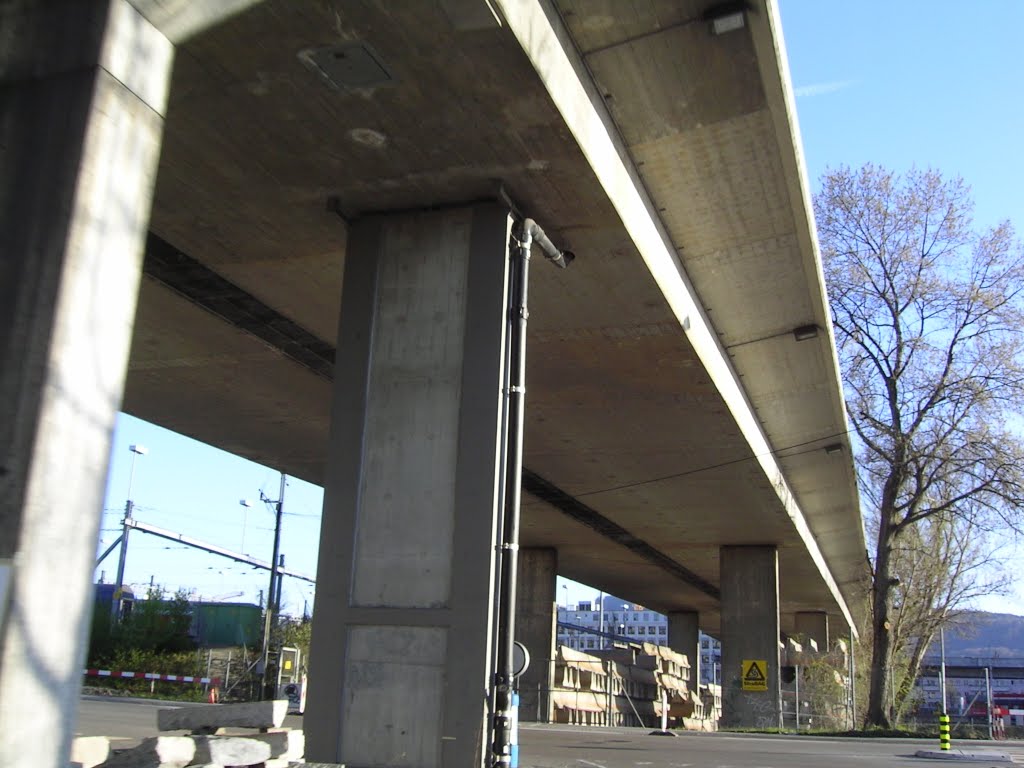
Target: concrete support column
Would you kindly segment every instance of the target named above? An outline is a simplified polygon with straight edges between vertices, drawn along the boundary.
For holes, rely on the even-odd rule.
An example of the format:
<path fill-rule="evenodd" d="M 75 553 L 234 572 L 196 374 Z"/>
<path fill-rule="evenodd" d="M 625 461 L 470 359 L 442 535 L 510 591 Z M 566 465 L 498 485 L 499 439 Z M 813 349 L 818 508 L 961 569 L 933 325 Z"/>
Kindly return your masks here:
<path fill-rule="evenodd" d="M 735 727 L 773 728 L 779 725 L 780 680 L 779 675 L 779 634 L 780 630 L 777 550 L 775 546 L 723 546 L 720 551 L 723 725 Z M 750 662 L 756 662 L 757 672 L 751 671 Z M 765 678 L 763 684 L 758 683 L 758 676 Z"/>
<path fill-rule="evenodd" d="M 828 652 L 830 643 L 828 614 L 823 611 L 804 611 L 795 613 L 795 625 L 797 634 L 801 636 L 802 642 L 804 638 L 814 640 L 820 653 Z M 809 644 L 805 644 L 804 651 L 811 651 Z"/>
<path fill-rule="evenodd" d="M 523 548 L 519 552 L 518 583 L 516 610 L 516 639 L 527 647 L 531 658 L 530 666 L 518 679 L 517 685 L 520 696 L 520 720 L 530 722 L 550 722 L 552 715 L 552 701 L 550 693 L 554 680 L 554 662 L 557 617 L 556 605 L 557 550 L 549 548 Z"/>
<path fill-rule="evenodd" d="M 92 606 L 92 578 L 113 424 L 121 403 L 174 47 L 126 2 L 117 0 L 85 2 L 0 3 L 0 452 L 0 750 L 0 765 L 67 766 Z M 41 594 L 39 585 L 60 585 Z"/>
<path fill-rule="evenodd" d="M 510 216 L 500 205 L 482 205 L 457 209 L 366 218 L 351 225 L 346 259 L 320 552 L 308 704 L 305 719 L 307 760 L 362 766 L 464 767 L 481 766 L 488 744 L 487 693 L 492 677 L 499 506 L 501 424 Z"/>
<path fill-rule="evenodd" d="M 701 680 L 700 672 L 701 660 L 699 621 L 699 613 L 695 611 L 677 611 L 668 613 L 668 644 L 671 650 L 680 653 L 686 654 L 689 660 L 691 669 L 690 686 L 691 691 L 697 691 Z"/>

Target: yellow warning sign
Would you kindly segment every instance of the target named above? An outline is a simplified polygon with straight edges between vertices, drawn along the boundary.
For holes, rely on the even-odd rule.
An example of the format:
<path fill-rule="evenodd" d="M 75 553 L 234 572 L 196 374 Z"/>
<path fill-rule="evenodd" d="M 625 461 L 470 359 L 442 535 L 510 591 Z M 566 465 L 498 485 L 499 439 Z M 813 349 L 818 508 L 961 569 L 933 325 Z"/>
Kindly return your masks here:
<path fill-rule="evenodd" d="M 766 660 L 748 660 L 746 659 L 742 661 L 742 689 L 746 691 L 768 691 L 767 670 L 767 664 Z"/>

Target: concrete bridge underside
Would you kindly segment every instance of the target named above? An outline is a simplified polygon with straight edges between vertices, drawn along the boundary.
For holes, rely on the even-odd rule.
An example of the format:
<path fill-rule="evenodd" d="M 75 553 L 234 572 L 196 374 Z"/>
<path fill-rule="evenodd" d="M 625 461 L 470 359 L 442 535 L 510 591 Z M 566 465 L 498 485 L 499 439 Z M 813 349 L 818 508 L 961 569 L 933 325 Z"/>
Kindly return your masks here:
<path fill-rule="evenodd" d="M 480 3 L 413 4 L 398 11 L 375 5 L 266 2 L 178 46 L 150 230 L 172 250 L 170 267 L 149 269 L 156 250 L 151 239 L 126 384 L 124 410 L 322 485 L 330 405 L 330 371 L 295 360 L 287 350 L 300 343 L 333 360 L 348 221 L 371 213 L 423 209 L 495 198 L 500 190 L 580 259 L 565 273 L 535 269 L 531 292 L 526 469 L 713 585 L 720 544 L 779 542 L 784 611 L 839 610 L 776 488 L 775 468 L 788 485 L 836 584 L 853 585 L 863 574 L 864 556 L 846 428 L 794 135 L 769 10 L 748 14 L 747 29 L 715 37 L 702 17 L 704 3 L 651 3 L 625 15 L 617 3 L 564 3 L 557 8 L 568 61 L 582 71 L 577 93 L 556 104 L 545 86 L 570 91 L 530 59 L 513 29 L 478 15 Z M 615 540 L 530 496 L 524 511 L 524 545 L 557 545 L 561 573 L 666 610 L 686 605 L 715 613 L 715 601 Z M 392 78 L 377 87 L 332 89 L 302 64 L 300 52 L 341 42 L 371 53 Z M 621 165 L 643 207 L 620 189 L 607 190 L 592 166 Z M 279 314 L 308 334 L 281 332 L 277 343 L 253 337 L 250 324 L 275 324 Z M 797 342 L 792 330 L 817 325 L 818 338 Z M 206 286 L 205 269 L 238 289 Z M 598 117 L 607 133 L 596 138 L 572 133 L 595 130 Z M 567 119 L 558 108 L 594 111 Z M 175 275 L 173 251 L 188 256 Z M 651 269 L 669 272 L 659 285 Z"/>
<path fill-rule="evenodd" d="M 741 14 L 742 27 L 716 35 L 709 2 L 562 0 L 550 3 L 468 0 L 408 3 L 277 1 L 181 5 L 138 0 L 81 24 L 121 25 L 132 43 L 118 60 L 101 39 L 92 63 L 150 106 L 160 152 L 154 180 L 136 182 L 142 198 L 116 201 L 144 212 L 134 242 L 145 243 L 123 395 L 124 411 L 313 482 L 329 485 L 328 450 L 342 292 L 350 231 L 373 216 L 453 210 L 490 200 L 538 220 L 556 243 L 579 257 L 565 272 L 534 266 L 531 288 L 522 545 L 557 550 L 558 572 L 665 612 L 694 611 L 709 632 L 719 628 L 722 547 L 769 547 L 777 551 L 780 628 L 793 632 L 797 612 L 827 613 L 844 626 L 859 609 L 865 574 L 864 542 L 844 412 L 776 7 L 760 1 Z M 75 56 L 46 57 L 65 37 L 40 33 L 9 54 L 0 76 L 17 87 L 84 66 Z M 10 518 L 24 528 L 35 498 L 34 455 L 8 473 Z M 101 433 L 80 458 L 82 480 L 96 474 L 83 505 L 102 491 L 103 438 Z M 37 444 L 47 419 L 30 415 L 29 438 L 10 437 L 11 449 Z M 71 6 L 57 6 L 39 26 L 73 27 Z M 2 215 L 37 221 L 47 206 L 30 201 Z M 17 231 L 8 274 L 18 279 L 26 246 Z M 114 374 L 101 420 L 116 411 L 121 380 Z M 31 391 L 6 368 L 4 393 Z M 0 4 L 9 29 L 26 3 Z M 9 344 L 6 362 L 35 357 Z M 78 142 L 74 130 L 36 142 Z M 23 538 L 0 554 L 13 559 L 28 545 Z M 128 320 L 135 284 L 127 273 Z"/>

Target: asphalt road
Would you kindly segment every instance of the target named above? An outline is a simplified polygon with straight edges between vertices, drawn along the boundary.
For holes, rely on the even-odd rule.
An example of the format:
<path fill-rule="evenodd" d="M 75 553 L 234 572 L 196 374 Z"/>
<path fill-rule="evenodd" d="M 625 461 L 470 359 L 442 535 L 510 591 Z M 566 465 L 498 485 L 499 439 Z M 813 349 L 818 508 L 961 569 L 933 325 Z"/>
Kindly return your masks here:
<path fill-rule="evenodd" d="M 830 738 L 821 737 L 680 732 L 677 738 L 652 736 L 642 729 L 584 729 L 568 727 L 526 725 L 521 732 L 521 768 L 880 768 L 884 766 L 914 766 L 926 768 L 947 762 L 914 758 L 915 751 L 937 749 L 933 741 L 914 740 Z M 968 749 L 1007 754 L 1012 750 L 1004 744 L 994 745 L 975 743 Z M 1005 767 L 1007 762 L 956 762 L 960 766 L 1001 765 Z M 1024 763 L 1024 744 L 1015 748 Z"/>
<path fill-rule="evenodd" d="M 652 736 L 645 729 L 621 728 L 608 729 L 524 724 L 520 733 L 520 768 L 874 768 L 909 766 L 925 768 L 950 762 L 914 758 L 916 750 L 937 748 L 933 741 L 917 740 L 861 739 L 715 733 L 680 733 L 677 738 Z M 169 703 L 85 696 L 80 703 L 77 734 L 111 736 L 114 749 L 131 746 L 146 736 L 156 735 L 156 709 Z M 960 742 L 953 745 L 968 751 L 1010 755 L 1024 764 L 1024 742 Z M 1009 764 L 984 760 L 977 762 L 955 762 L 956 766 L 1005 766 Z M 285 726 L 302 728 L 301 716 L 288 716 Z"/>

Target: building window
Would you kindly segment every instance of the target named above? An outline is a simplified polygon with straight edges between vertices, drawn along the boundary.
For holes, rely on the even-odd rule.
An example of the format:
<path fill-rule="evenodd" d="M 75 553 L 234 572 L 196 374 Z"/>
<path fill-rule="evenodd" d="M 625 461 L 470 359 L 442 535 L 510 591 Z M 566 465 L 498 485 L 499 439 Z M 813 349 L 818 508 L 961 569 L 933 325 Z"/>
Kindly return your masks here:
<path fill-rule="evenodd" d="M 646 634 L 646 628 L 645 626 L 641 626 L 639 627 L 638 628 L 638 634 L 642 635 Z"/>
<path fill-rule="evenodd" d="M 667 634 L 665 626 L 661 626 L 659 627 L 658 628 L 658 634 L 661 635 L 665 635 Z"/>

